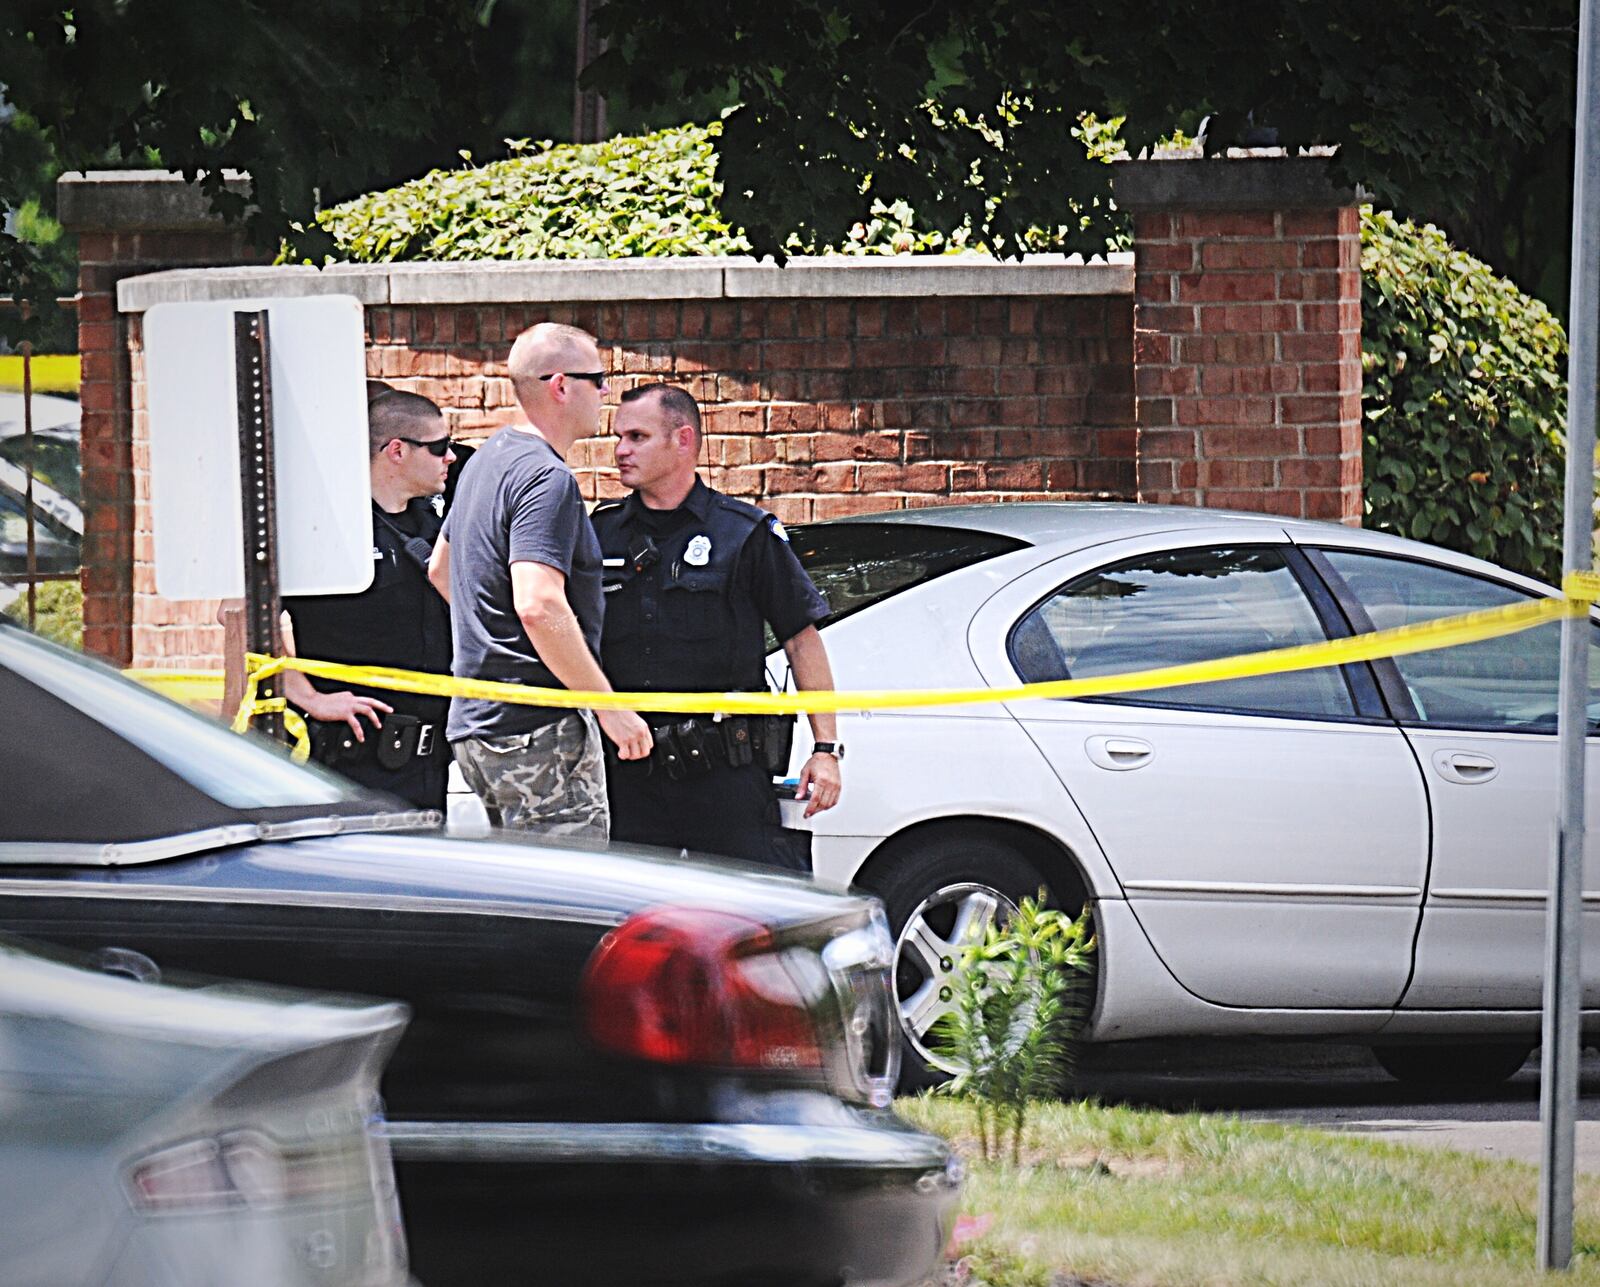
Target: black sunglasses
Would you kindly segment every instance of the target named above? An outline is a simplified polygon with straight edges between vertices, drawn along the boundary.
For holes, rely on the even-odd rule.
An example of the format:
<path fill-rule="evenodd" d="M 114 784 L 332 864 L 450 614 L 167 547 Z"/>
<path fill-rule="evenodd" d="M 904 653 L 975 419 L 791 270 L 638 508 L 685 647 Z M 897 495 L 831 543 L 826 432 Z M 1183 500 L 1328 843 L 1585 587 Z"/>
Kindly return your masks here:
<path fill-rule="evenodd" d="M 548 373 L 537 377 L 542 381 L 547 381 L 553 379 L 555 375 L 562 375 L 569 379 L 580 380 L 590 382 L 598 389 L 607 381 L 608 377 L 607 373 L 603 371 L 585 372 L 575 372 L 565 371 Z"/>
<path fill-rule="evenodd" d="M 453 440 L 449 437 L 430 440 L 422 440 L 396 435 L 397 440 L 422 448 L 435 457 L 442 459 L 454 446 Z"/>

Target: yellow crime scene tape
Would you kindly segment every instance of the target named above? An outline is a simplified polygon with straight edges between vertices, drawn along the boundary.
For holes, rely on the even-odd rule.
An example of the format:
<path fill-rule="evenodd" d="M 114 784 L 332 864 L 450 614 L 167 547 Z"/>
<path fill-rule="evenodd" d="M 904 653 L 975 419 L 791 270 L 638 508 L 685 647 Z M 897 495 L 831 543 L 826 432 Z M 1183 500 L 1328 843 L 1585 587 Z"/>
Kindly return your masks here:
<path fill-rule="evenodd" d="M 1551 597 L 1322 642 L 1104 676 L 972 689 L 819 691 L 775 693 L 586 692 L 462 678 L 399 669 L 349 665 L 310 659 L 249 654 L 244 697 L 232 723 L 235 731 L 244 732 L 255 715 L 281 711 L 296 742 L 295 757 L 303 760 L 309 748 L 304 722 L 278 698 L 263 701 L 257 697 L 260 682 L 290 670 L 341 682 L 423 695 L 472 698 L 560 708 L 636 709 L 667 713 L 780 714 L 924 708 L 1044 699 L 1085 698 L 1239 679 L 1362 662 L 1470 644 L 1515 634 L 1569 616 L 1583 616 L 1600 597 L 1600 572 L 1570 572 L 1563 581 L 1564 597 Z M 181 700 L 222 700 L 222 676 L 207 672 L 133 670 L 126 673 Z"/>
<path fill-rule="evenodd" d="M 32 355 L 29 373 L 32 391 L 38 393 L 77 393 L 80 387 L 81 361 L 79 355 Z M 24 387 L 23 358 L 19 355 L 0 355 L 0 389 L 20 391 Z"/>

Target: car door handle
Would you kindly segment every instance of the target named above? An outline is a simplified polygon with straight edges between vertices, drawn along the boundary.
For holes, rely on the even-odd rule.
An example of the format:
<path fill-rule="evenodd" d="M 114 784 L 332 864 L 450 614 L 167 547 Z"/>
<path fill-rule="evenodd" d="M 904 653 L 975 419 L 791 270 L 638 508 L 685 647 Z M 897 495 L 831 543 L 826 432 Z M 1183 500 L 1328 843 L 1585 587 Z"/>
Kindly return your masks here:
<path fill-rule="evenodd" d="M 1432 762 L 1437 772 L 1446 779 L 1459 784 L 1474 785 L 1489 781 L 1498 775 L 1498 764 L 1492 757 L 1474 752 L 1440 750 L 1433 753 Z"/>
<path fill-rule="evenodd" d="M 161 970 L 151 958 L 140 952 L 122 947 L 106 946 L 94 952 L 91 959 L 94 967 L 104 973 L 125 977 L 141 983 L 159 983 L 161 979 Z"/>
<path fill-rule="evenodd" d="M 1142 767 L 1153 759 L 1154 749 L 1152 745 L 1140 739 L 1123 736 L 1112 736 L 1101 735 L 1088 738 L 1085 745 L 1086 752 L 1091 762 L 1102 768 L 1114 771 L 1125 771 Z"/>

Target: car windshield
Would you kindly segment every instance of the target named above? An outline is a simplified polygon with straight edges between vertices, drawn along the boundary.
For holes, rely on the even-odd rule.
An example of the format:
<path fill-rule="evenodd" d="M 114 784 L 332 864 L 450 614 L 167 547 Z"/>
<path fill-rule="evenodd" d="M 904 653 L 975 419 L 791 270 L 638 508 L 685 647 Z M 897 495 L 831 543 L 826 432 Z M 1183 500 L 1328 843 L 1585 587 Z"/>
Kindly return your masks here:
<path fill-rule="evenodd" d="M 330 805 L 358 798 L 359 793 L 320 771 L 309 771 L 252 738 L 236 735 L 220 724 L 199 715 L 94 662 L 47 643 L 16 627 L 0 627 L 0 667 L 83 715 L 131 745 L 222 806 L 243 810 Z"/>
<path fill-rule="evenodd" d="M 1027 547 L 1027 542 L 1010 536 L 965 529 L 922 524 L 861 521 L 807 525 L 789 529 L 792 549 L 830 605 L 830 613 L 819 625 L 828 625 L 900 592 L 993 557 Z"/>

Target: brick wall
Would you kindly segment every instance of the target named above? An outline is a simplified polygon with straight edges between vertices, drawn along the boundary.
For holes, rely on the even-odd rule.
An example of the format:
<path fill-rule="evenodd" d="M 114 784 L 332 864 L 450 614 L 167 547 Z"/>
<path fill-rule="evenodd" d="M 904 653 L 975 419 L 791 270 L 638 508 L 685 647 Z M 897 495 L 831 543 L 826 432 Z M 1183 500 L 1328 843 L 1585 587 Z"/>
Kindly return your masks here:
<path fill-rule="evenodd" d="M 1136 261 L 1134 330 L 1139 448 L 1138 489 L 1141 500 L 1252 510 L 1360 524 L 1362 509 L 1359 220 L 1351 197 L 1328 187 L 1322 162 L 1305 160 L 1156 162 L 1132 183 L 1119 183 L 1119 201 L 1134 214 Z"/>
<path fill-rule="evenodd" d="M 519 418 L 503 361 L 514 335 L 541 318 L 576 324 L 599 336 L 612 373 L 612 400 L 632 385 L 665 379 L 685 386 L 704 408 L 706 481 L 797 522 L 881 509 L 941 503 L 1036 498 L 1132 498 L 1135 486 L 1130 307 L 1126 297 L 998 299 L 671 300 L 635 303 L 497 307 L 446 306 L 368 309 L 368 373 L 444 404 L 456 432 L 472 440 Z M 602 435 L 577 445 L 571 459 L 587 497 L 620 495 L 612 459 L 614 438 Z"/>

